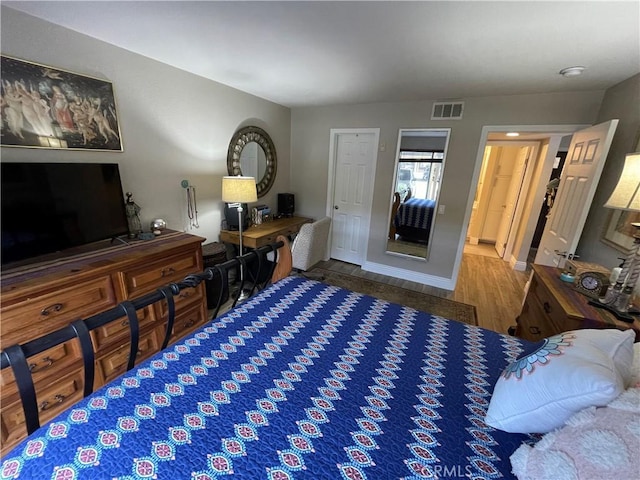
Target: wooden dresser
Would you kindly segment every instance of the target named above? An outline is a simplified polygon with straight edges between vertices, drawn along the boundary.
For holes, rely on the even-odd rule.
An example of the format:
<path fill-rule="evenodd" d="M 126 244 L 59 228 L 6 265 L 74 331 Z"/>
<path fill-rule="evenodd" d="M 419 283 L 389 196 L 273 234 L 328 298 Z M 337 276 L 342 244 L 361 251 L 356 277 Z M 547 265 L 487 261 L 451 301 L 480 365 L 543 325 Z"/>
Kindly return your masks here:
<path fill-rule="evenodd" d="M 588 304 L 589 298 L 574 290 L 572 285 L 560 280 L 558 268 L 538 265 L 533 265 L 533 274 L 528 292 L 521 313 L 516 319 L 517 325 L 515 335 L 526 340 L 538 341 L 555 334 L 570 330 L 616 328 L 623 330 L 632 327 L 636 333 L 636 342 L 640 340 L 640 321 L 637 317 L 633 324 L 627 323 L 616 319 L 614 315 L 603 309 L 597 308 Z"/>
<path fill-rule="evenodd" d="M 2 349 L 17 343 L 23 343 L 56 330 L 79 318 L 86 318 L 116 306 L 119 302 L 141 296 L 169 283 L 182 280 L 188 274 L 203 271 L 202 245 L 203 238 L 179 232 L 165 232 L 156 239 L 112 247 L 30 267 L 4 272 L 1 280 L 0 337 Z M 83 395 L 83 371 L 80 348 L 75 339 L 33 357 L 29 361 L 34 380 L 42 424 L 81 399 Z M 129 354 L 129 326 L 123 311 L 123 318 L 91 332 L 95 353 L 95 381 L 94 390 L 125 372 Z M 26 436 L 24 415 L 11 367 L 1 371 L 0 386 L 1 452 L 5 452 Z M 202 325 L 207 319 L 204 284 L 195 288 L 187 288 L 175 297 L 176 315 L 170 344 Z M 165 335 L 167 313 L 164 301 L 139 311 L 140 338 L 137 363 L 159 351 Z"/>

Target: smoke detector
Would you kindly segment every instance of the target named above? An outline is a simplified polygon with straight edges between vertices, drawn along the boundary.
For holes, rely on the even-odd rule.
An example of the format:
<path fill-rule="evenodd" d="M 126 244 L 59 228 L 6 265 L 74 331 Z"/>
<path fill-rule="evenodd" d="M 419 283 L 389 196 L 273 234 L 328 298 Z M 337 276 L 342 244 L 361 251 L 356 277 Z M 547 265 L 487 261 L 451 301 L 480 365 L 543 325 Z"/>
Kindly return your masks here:
<path fill-rule="evenodd" d="M 561 75 L 565 77 L 573 77 L 581 75 L 585 69 L 585 67 L 581 66 L 574 66 L 572 67 L 568 67 L 563 69 L 558 73 Z"/>

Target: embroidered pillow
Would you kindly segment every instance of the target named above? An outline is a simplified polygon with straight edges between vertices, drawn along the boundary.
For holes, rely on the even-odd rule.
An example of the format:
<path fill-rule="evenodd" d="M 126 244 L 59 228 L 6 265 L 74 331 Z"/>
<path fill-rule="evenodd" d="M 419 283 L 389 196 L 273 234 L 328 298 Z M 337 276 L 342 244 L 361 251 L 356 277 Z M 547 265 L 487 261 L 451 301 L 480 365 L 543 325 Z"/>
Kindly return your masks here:
<path fill-rule="evenodd" d="M 514 474 L 521 480 L 536 480 L 550 477 L 555 480 L 570 479 L 599 479 L 612 478 L 625 479 L 638 478 L 640 468 L 640 388 L 630 388 L 605 408 L 590 407 L 572 416 L 563 428 L 547 434 L 533 447 L 524 444 L 518 448 L 510 458 Z"/>
<path fill-rule="evenodd" d="M 636 333 L 632 330 L 620 331 L 615 329 L 595 330 L 586 329 L 566 332 L 544 339 L 533 351 L 522 356 L 508 366 L 499 378 L 495 386 L 485 420 L 488 425 L 501 430 L 516 433 L 545 433 L 560 427 L 575 413 L 590 406 L 604 406 L 621 394 L 631 379 L 631 367 L 633 356 L 633 341 Z"/>

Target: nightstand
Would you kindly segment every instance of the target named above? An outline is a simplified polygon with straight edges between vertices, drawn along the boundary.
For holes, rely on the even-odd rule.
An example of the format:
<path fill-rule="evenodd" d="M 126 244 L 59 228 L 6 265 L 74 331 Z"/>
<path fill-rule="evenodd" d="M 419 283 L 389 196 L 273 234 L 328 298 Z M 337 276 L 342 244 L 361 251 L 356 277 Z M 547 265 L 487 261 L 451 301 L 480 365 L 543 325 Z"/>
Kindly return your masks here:
<path fill-rule="evenodd" d="M 533 273 L 530 286 L 520 315 L 516 319 L 517 324 L 515 335 L 526 340 L 537 341 L 565 331 L 581 329 L 593 329 L 616 328 L 623 330 L 630 328 L 634 329 L 636 334 L 636 342 L 640 341 L 640 321 L 637 317 L 632 324 L 618 320 L 608 311 L 589 305 L 589 298 L 574 290 L 573 285 L 559 280 L 560 270 L 556 268 L 538 265 L 533 265 Z"/>

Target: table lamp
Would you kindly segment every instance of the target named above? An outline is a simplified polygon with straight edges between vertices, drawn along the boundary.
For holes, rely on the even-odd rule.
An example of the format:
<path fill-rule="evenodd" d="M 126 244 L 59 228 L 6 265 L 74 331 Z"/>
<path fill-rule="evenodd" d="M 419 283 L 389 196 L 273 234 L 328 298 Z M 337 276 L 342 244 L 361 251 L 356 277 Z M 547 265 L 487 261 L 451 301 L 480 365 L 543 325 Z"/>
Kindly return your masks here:
<path fill-rule="evenodd" d="M 634 318 L 629 312 L 630 301 L 640 273 L 640 223 L 630 223 L 635 229 L 634 242 L 625 260 L 618 278 L 615 284 L 609 287 L 604 297 L 592 304 L 605 308 L 615 314 L 617 318 L 629 322 L 633 322 Z M 622 173 L 614 190 L 604 207 L 633 212 L 640 212 L 640 153 L 632 153 L 626 155 Z"/>
<path fill-rule="evenodd" d="M 239 223 L 239 254 L 243 255 L 243 241 L 242 237 L 243 229 L 243 223 L 242 214 L 243 210 L 242 203 L 257 202 L 257 192 L 255 178 L 243 176 L 224 176 L 222 182 L 222 201 L 231 204 L 237 204 L 238 217 Z M 243 300 L 248 298 L 244 291 L 239 292 L 238 300 Z M 240 276 L 242 285 L 244 278 L 243 265 L 240 263 Z"/>

